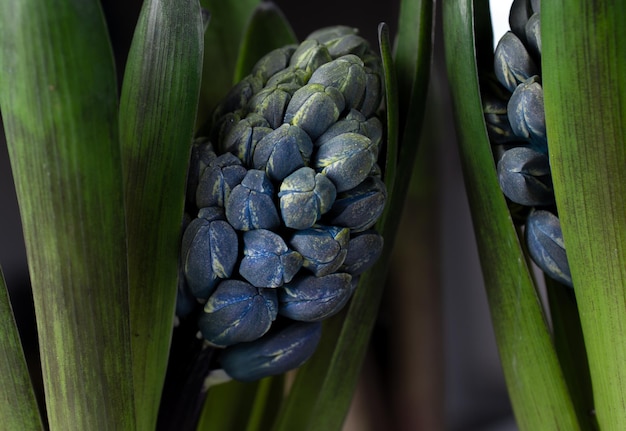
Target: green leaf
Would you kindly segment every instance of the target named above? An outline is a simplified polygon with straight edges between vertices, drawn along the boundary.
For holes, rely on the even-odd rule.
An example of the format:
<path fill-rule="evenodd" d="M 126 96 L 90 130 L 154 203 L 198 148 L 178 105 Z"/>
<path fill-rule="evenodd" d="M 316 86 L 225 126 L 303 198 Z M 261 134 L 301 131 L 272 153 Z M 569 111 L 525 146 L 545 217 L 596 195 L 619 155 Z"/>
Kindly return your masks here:
<path fill-rule="evenodd" d="M 0 418 L 2 418 L 4 428 L 16 430 L 39 430 L 43 429 L 42 419 L 40 415 L 19 336 L 3 275 L 0 268 Z"/>
<path fill-rule="evenodd" d="M 459 142 L 459 148 L 466 186 L 497 343 L 510 397 L 519 427 L 523 430 L 573 430 L 580 429 L 572 402 L 569 395 L 539 300 L 503 196 L 500 190 L 482 112 L 475 47 L 484 49 L 487 44 L 475 41 L 475 33 L 483 38 L 491 32 L 476 26 L 489 24 L 487 19 L 474 20 L 474 5 L 472 0 L 447 1 L 443 5 L 445 51 Z M 476 1 L 476 14 L 488 14 L 488 1 Z M 484 50 L 477 54 L 484 57 Z"/>
<path fill-rule="evenodd" d="M 235 83 L 240 81 L 249 74 L 256 62 L 267 53 L 273 49 L 280 48 L 286 45 L 297 43 L 296 35 L 280 9 L 272 2 L 263 2 L 257 6 L 253 13 L 247 26 L 239 51 L 237 64 L 235 69 L 234 80 Z"/>
<path fill-rule="evenodd" d="M 201 11 L 197 0 L 152 0 L 144 3 L 129 54 L 125 72 L 120 107 L 120 130 L 127 219 L 133 366 L 139 429 L 154 429 L 165 375 L 172 329 L 177 286 L 179 245 L 185 192 L 186 171 L 188 163 L 199 94 L 203 51 L 203 27 Z"/>
<path fill-rule="evenodd" d="M 626 29 L 623 24 L 626 17 L 626 2 L 590 2 L 582 0 L 560 0 L 542 3 L 543 82 L 550 160 L 555 193 L 589 361 L 597 419 L 601 429 L 626 429 L 626 410 L 623 403 L 626 396 L 626 297 L 626 131 Z"/>
<path fill-rule="evenodd" d="M 260 382 L 254 382 L 246 383 L 235 381 L 230 381 L 209 388 L 197 429 L 197 431 L 214 431 L 237 430 L 245 430 L 249 420 Z"/>
<path fill-rule="evenodd" d="M 255 8 L 259 5 L 259 0 L 239 0 L 235 1 L 213 0 L 201 0 L 201 6 L 209 11 L 211 15 L 211 22 L 205 34 L 204 41 L 205 50 L 204 55 L 201 94 L 198 112 L 198 125 L 203 125 L 210 117 L 214 109 L 220 101 L 234 84 L 235 68 L 244 31 Z"/>
<path fill-rule="evenodd" d="M 378 30 L 378 35 L 384 78 L 387 125 L 387 134 L 386 141 L 387 151 L 386 155 L 384 179 L 388 192 L 388 199 L 393 199 L 392 192 L 393 194 L 398 161 L 399 121 L 399 100 L 397 77 L 395 67 L 393 62 L 389 37 L 389 27 L 384 23 L 380 23 Z"/>
<path fill-rule="evenodd" d="M 0 84 L 0 101 L 25 237 L 37 322 L 46 402 L 50 428 L 54 430 L 81 429 L 134 429 L 135 421 L 131 361 L 125 226 L 122 174 L 119 151 L 116 85 L 113 58 L 99 2 L 94 0 L 62 0 L 50 1 L 25 0 L 0 3 L 0 69 L 3 75 Z"/>

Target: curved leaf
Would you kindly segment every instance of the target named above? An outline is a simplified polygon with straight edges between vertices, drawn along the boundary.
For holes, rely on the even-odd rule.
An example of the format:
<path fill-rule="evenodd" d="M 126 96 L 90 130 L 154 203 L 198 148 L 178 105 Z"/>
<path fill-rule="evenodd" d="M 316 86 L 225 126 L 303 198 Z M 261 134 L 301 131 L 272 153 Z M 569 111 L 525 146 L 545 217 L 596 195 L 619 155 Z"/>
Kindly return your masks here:
<path fill-rule="evenodd" d="M 42 419 L 40 415 L 19 336 L 3 275 L 0 268 L 0 417 L 6 429 L 15 429 L 32 430 L 43 429 Z"/>
<path fill-rule="evenodd" d="M 297 38 L 286 18 L 277 6 L 272 2 L 262 2 L 254 11 L 246 28 L 239 51 L 238 60 L 235 69 L 234 78 L 234 82 L 238 82 L 248 75 L 257 61 L 265 54 L 274 49 L 282 47 L 286 45 L 297 43 Z"/>
<path fill-rule="evenodd" d="M 151 0 L 144 3 L 129 54 L 124 78 L 120 107 L 120 129 L 127 219 L 133 365 L 139 429 L 154 429 L 164 380 L 172 331 L 177 284 L 179 243 L 185 191 L 186 173 L 196 113 L 201 78 L 203 25 L 201 12 L 197 0 Z"/>

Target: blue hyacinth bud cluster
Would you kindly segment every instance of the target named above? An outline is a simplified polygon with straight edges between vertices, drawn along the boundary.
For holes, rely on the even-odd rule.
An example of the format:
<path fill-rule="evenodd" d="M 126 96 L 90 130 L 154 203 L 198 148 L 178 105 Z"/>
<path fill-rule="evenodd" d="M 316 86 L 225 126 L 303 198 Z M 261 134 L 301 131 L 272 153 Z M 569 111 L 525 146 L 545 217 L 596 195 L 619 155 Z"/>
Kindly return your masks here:
<path fill-rule="evenodd" d="M 550 277 L 571 287 L 572 283 L 555 201 L 548 152 L 541 71 L 540 0 L 515 0 L 512 5 L 509 18 L 510 30 L 499 40 L 495 52 L 494 69 L 496 81 L 484 82 L 483 106 L 489 135 L 497 162 L 497 169 L 499 184 L 510 205 L 515 221 L 525 225 L 525 237 L 529 253 L 535 263 Z"/>
<path fill-rule="evenodd" d="M 207 343 L 222 350 L 219 363 L 230 376 L 239 380 L 253 380 L 298 367 L 312 354 L 321 335 L 321 321 L 339 312 L 351 297 L 360 275 L 376 261 L 382 251 L 383 239 L 373 228 L 383 210 L 387 194 L 378 163 L 383 137 L 383 125 L 376 114 L 382 106 L 382 77 L 380 61 L 363 38 L 350 27 L 333 27 L 316 31 L 300 44 L 273 50 L 258 61 L 249 75 L 233 87 L 213 114 L 209 136 L 194 141 L 188 180 L 187 210 L 191 217 L 185 227 L 181 247 L 181 280 L 177 313 L 181 316 L 191 313 L 196 303 L 202 304 L 197 326 Z"/>

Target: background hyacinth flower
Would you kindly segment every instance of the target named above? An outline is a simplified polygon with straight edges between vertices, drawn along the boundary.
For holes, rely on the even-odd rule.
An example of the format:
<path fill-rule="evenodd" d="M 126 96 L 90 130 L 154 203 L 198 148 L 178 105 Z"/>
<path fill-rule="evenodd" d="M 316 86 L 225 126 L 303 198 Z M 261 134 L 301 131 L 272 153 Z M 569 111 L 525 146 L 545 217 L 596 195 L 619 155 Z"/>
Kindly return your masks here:
<path fill-rule="evenodd" d="M 623 62 L 625 5 L 613 4 L 591 9 L 585 0 L 552 1 L 514 0 L 509 17 L 511 31 L 505 34 L 493 52 L 488 3 L 460 0 L 445 3 L 443 12 L 446 54 L 463 168 L 497 343 L 511 402 L 519 429 L 623 429 L 626 425 L 626 414 L 620 406 L 626 392 L 624 363 L 626 310 L 623 292 L 626 281 L 624 219 L 626 205 L 623 98 L 626 76 Z M 494 161 L 513 147 L 519 155 L 536 145 L 535 130 L 542 139 L 545 124 L 546 147 L 542 151 L 547 159 L 555 200 L 527 202 L 526 210 L 519 211 L 503 196 L 500 185 L 507 195 L 523 183 L 517 173 L 499 183 Z M 495 75 L 506 93 L 498 103 L 510 99 L 508 118 L 521 141 L 489 140 L 485 122 L 496 125 L 490 109 L 484 119 L 476 109 L 496 93 L 489 87 Z M 544 188 L 543 182 L 528 178 L 531 185 L 524 194 L 528 197 Z M 539 172 L 547 174 L 545 160 Z M 533 260 L 542 271 L 534 271 Z"/>

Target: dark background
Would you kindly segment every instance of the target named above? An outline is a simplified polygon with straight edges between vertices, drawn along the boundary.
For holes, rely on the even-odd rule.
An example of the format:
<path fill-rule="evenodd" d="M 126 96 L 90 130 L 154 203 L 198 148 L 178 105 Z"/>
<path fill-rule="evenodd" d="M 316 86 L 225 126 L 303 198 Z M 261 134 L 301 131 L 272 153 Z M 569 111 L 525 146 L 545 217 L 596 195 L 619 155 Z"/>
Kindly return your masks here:
<path fill-rule="evenodd" d="M 487 430 L 515 430 L 494 342 L 478 261 L 457 152 L 446 82 L 441 33 L 437 30 L 426 123 L 428 127 L 419 156 L 436 184 L 436 195 L 425 198 L 417 192 L 408 198 L 396 257 L 397 263 L 392 269 L 380 316 L 354 404 L 345 429 L 354 431 L 431 430 L 443 429 L 452 431 Z M 18 210 L 4 136 L 0 132 L 0 260 L 23 337 L 32 340 L 36 339 L 25 255 Z M 338 24 L 354 26 L 376 47 L 377 26 L 381 22 L 388 23 L 393 37 L 399 10 L 398 1 L 334 1 L 298 2 L 283 0 L 277 2 L 301 39 L 317 28 Z M 123 65 L 141 3 L 137 1 L 102 0 L 108 22 L 116 24 L 109 29 L 121 76 Z M 417 225 L 425 219 L 432 224 L 426 239 L 432 246 L 430 276 L 417 271 L 424 257 L 416 245 L 424 234 Z M 27 353 L 32 356 L 37 347 L 30 343 Z M 440 30 L 440 16 L 435 23 Z"/>

